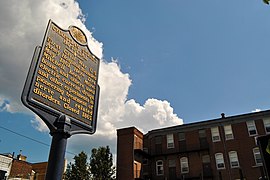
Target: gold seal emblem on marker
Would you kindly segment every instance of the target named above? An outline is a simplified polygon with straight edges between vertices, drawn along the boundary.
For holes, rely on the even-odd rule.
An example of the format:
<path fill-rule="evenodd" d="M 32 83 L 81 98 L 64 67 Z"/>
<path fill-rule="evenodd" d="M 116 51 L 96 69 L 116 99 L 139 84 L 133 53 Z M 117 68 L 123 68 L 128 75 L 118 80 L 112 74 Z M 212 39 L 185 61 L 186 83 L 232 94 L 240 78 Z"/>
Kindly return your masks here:
<path fill-rule="evenodd" d="M 82 30 L 75 26 L 70 26 L 69 29 L 69 31 L 72 37 L 79 43 L 84 45 L 87 44 L 87 39 L 85 35 Z"/>

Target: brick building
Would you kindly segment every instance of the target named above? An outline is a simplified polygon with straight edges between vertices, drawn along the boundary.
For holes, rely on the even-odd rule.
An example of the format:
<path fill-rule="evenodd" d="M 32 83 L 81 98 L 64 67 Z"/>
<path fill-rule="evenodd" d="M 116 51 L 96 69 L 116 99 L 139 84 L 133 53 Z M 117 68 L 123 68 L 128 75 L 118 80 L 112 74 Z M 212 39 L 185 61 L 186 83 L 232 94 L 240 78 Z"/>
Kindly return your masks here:
<path fill-rule="evenodd" d="M 270 133 L 270 110 L 228 117 L 223 114 L 221 118 L 182 125 L 153 130 L 144 135 L 139 130 L 134 127 L 126 128 L 117 130 L 117 180 L 133 179 L 170 180 L 179 179 L 184 180 L 188 179 L 221 180 L 234 180 L 238 179 L 255 180 L 265 176 L 259 149 L 256 143 L 256 137 Z"/>
<path fill-rule="evenodd" d="M 9 174 L 8 179 L 27 179 L 32 180 L 34 176 L 34 171 L 33 173 L 32 168 L 31 163 L 30 163 L 26 161 L 27 157 L 22 155 L 23 154 L 19 154 L 16 159 L 14 158 L 12 162 L 12 168 L 11 166 L 10 176 Z"/>
<path fill-rule="evenodd" d="M 13 161 L 12 155 L 8 154 L 6 154 L 8 155 L 0 154 L 0 180 L 5 179 L 9 176 L 12 164 L 12 159 Z"/>
<path fill-rule="evenodd" d="M 35 174 L 34 175 L 34 180 L 45 180 L 46 174 L 48 163 L 49 162 L 40 162 L 38 163 L 32 163 L 32 170 L 33 170 Z M 66 171 L 67 167 L 67 160 L 65 158 L 64 168 L 63 166 L 64 170 L 63 168 L 63 175 Z"/>
<path fill-rule="evenodd" d="M 21 161 L 21 160 L 14 159 L 12 163 L 12 166 L 11 171 L 9 177 L 10 178 L 17 179 L 15 178 L 20 179 L 29 179 L 29 180 L 33 179 L 34 172 L 32 170 L 31 164 L 25 161 Z"/>
<path fill-rule="evenodd" d="M 45 180 L 46 173 L 48 162 L 44 162 L 34 163 L 27 162 L 27 157 L 21 154 L 21 153 L 16 157 L 14 157 L 14 152 L 13 155 L 9 154 L 0 154 L 0 180 L 10 179 L 11 180 Z M 67 166 L 67 162 L 65 159 L 65 163 L 63 168 L 64 172 L 62 173 L 65 173 Z"/>
<path fill-rule="evenodd" d="M 32 164 L 32 168 L 35 173 L 35 180 L 45 180 L 46 173 L 48 162 L 39 162 L 41 163 L 36 163 Z"/>

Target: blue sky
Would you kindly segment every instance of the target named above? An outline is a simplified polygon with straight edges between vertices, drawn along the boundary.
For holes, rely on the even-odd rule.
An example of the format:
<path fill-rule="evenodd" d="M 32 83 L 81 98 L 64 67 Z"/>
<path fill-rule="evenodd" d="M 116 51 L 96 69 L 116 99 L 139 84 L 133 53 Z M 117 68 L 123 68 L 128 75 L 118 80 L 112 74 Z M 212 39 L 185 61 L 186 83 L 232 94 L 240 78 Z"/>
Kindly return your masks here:
<path fill-rule="evenodd" d="M 217 1 L 151 0 L 143 1 L 117 0 L 113 1 L 105 0 L 81 0 L 75 3 L 71 0 L 45 1 L 41 4 L 28 0 L 19 3 L 5 0 L 0 3 L 0 80 L 1 84 L 0 91 L 0 153 L 13 152 L 18 153 L 20 149 L 27 155 L 30 162 L 47 161 L 49 147 L 43 144 L 50 144 L 51 140 L 48 131 L 33 114 L 21 105 L 19 98 L 35 46 L 41 44 L 48 20 L 51 19 L 64 28 L 72 24 L 76 25 L 85 30 L 90 38 L 94 38 L 89 45 L 93 52 L 99 55 L 103 62 L 100 74 L 100 83 L 102 94 L 100 106 L 97 133 L 91 136 L 87 135 L 76 135 L 69 140 L 67 151 L 78 153 L 83 150 L 89 152 L 94 147 L 110 145 L 114 154 L 116 150 L 116 129 L 134 125 L 139 128 L 145 133 L 149 130 L 166 126 L 188 123 L 217 118 L 223 112 L 228 116 L 252 112 L 257 109 L 266 110 L 270 108 L 269 54 L 270 8 L 261 1 Z M 1 127 L 11 130 L 44 143 L 38 143 L 15 134 Z M 75 155 L 67 153 L 67 158 L 70 159 Z M 80 21 L 85 18 L 85 24 Z"/>
<path fill-rule="evenodd" d="M 269 7 L 258 1 L 212 1 L 208 0 L 204 1 L 161 0 L 151 1 L 123 1 L 81 1 L 82 10 L 87 16 L 86 26 L 90 29 L 94 29 L 94 37 L 104 43 L 104 59 L 117 58 L 122 70 L 130 74 L 133 84 L 130 88 L 129 98 L 133 98 L 142 104 L 147 98 L 151 97 L 168 100 L 178 115 L 183 118 L 186 123 L 205 119 L 219 117 L 221 112 L 230 115 L 249 112 L 256 109 L 269 109 L 269 88 L 268 81 L 269 73 L 268 69 L 269 59 L 269 24 L 267 20 L 269 16 Z"/>

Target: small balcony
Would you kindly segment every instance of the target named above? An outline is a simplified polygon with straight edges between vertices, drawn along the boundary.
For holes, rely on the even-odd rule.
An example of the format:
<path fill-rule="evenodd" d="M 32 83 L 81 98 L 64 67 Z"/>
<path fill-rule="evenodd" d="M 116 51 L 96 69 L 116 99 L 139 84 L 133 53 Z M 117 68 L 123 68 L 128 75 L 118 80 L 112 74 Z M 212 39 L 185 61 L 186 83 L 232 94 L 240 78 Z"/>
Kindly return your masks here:
<path fill-rule="evenodd" d="M 209 144 L 206 138 L 200 138 L 200 149 L 205 150 L 209 149 Z"/>
<path fill-rule="evenodd" d="M 149 149 L 143 148 L 143 144 L 139 142 L 135 142 L 137 143 L 134 143 L 134 155 L 137 156 L 141 156 L 146 158 L 149 157 L 148 150 Z"/>
<path fill-rule="evenodd" d="M 199 142 L 199 144 L 189 144 L 185 141 L 179 141 L 179 152 L 183 153 L 186 152 L 184 153 L 189 152 L 196 152 L 200 151 L 209 150 L 209 143 L 208 143 L 206 138 L 201 138 Z"/>

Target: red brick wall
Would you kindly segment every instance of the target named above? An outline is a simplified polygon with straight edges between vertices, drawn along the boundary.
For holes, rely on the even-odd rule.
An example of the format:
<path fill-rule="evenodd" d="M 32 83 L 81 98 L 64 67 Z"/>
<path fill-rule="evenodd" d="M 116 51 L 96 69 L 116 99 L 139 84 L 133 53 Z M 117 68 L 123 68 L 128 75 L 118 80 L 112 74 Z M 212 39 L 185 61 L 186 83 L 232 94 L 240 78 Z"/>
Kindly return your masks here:
<path fill-rule="evenodd" d="M 43 163 L 38 163 L 32 164 L 32 169 L 35 171 L 36 175 L 35 174 L 36 180 L 43 180 L 45 179 L 47 167 L 48 163 L 46 162 L 41 162 Z"/>
<path fill-rule="evenodd" d="M 24 161 L 16 160 L 14 159 L 12 163 L 12 165 L 10 175 L 9 177 L 15 177 L 28 178 L 32 171 L 32 167 L 31 164 L 28 163 Z"/>
<path fill-rule="evenodd" d="M 214 171 L 216 178 L 218 175 L 218 171 L 216 171 L 215 158 L 215 153 L 223 153 L 224 159 L 226 165 L 226 169 L 220 170 L 222 173 L 224 179 L 230 179 L 229 176 L 235 179 L 240 178 L 239 169 L 241 168 L 244 176 L 248 179 L 252 179 L 260 175 L 260 167 L 255 166 L 254 156 L 253 154 L 253 150 L 256 146 L 255 141 L 255 136 L 249 136 L 247 129 L 246 122 L 241 122 L 239 123 L 232 124 L 232 128 L 234 137 L 234 139 L 230 140 L 225 140 L 223 126 L 220 126 L 219 129 L 221 137 L 221 141 L 217 142 L 209 143 L 212 144 L 211 150 L 213 167 L 215 171 Z M 240 162 L 240 168 L 230 168 L 230 162 L 228 153 L 231 151 L 236 151 L 238 156 L 239 164 Z M 256 123 L 257 130 L 259 134 L 265 133 L 263 125 L 261 120 L 257 120 Z"/>
<path fill-rule="evenodd" d="M 134 179 L 134 151 L 135 145 L 134 136 L 136 133 L 136 141 L 138 144 L 136 144 L 136 148 L 140 149 L 142 148 L 142 142 L 143 134 L 135 128 L 131 127 L 132 128 L 121 129 L 117 131 L 117 179 L 120 180 L 130 180 Z"/>
<path fill-rule="evenodd" d="M 265 135 L 265 130 L 262 118 L 266 115 L 270 116 L 269 112 L 266 113 L 252 114 L 236 116 L 229 118 L 224 118 L 194 124 L 156 130 L 151 131 L 143 137 L 139 136 L 139 140 L 136 142 L 141 142 L 140 138 L 144 138 L 143 145 L 148 149 L 149 157 L 148 165 L 144 166 L 143 169 L 147 169 L 152 180 L 164 179 L 169 177 L 169 168 L 168 166 L 169 160 L 175 159 L 176 163 L 176 172 L 177 178 L 181 178 L 180 157 L 188 157 L 189 167 L 189 173 L 184 177 L 197 178 L 202 174 L 202 155 L 210 155 L 210 165 L 213 175 L 213 179 L 218 179 L 220 172 L 223 180 L 240 179 L 240 169 L 246 179 L 258 179 L 261 175 L 261 170 L 262 166 L 256 166 L 253 153 L 253 148 L 257 147 L 255 140 L 255 136 L 249 136 L 246 124 L 246 121 L 254 119 L 258 135 Z M 134 144 L 135 127 L 118 130 L 117 168 L 118 166 L 117 175 L 119 180 L 133 179 Z M 237 153 L 240 166 L 239 168 L 231 168 L 230 164 L 229 153 L 231 151 L 236 151 Z M 217 170 L 215 156 L 216 153 L 222 153 L 224 158 L 225 165 L 225 169 Z M 225 140 L 224 129 L 224 125 L 231 124 L 234 138 L 231 140 Z M 218 126 L 221 139 L 219 142 L 212 142 L 211 128 L 216 126 Z M 163 160 L 164 174 L 163 176 L 156 176 L 156 160 Z M 209 149 L 205 148 L 205 146 L 200 146 L 200 142 L 205 142 L 205 139 L 199 139 L 199 135 L 198 131 L 202 129 L 206 130 L 206 138 L 209 145 Z M 179 147 L 178 133 L 185 133 L 186 150 L 185 151 Z M 167 148 L 167 134 L 174 134 L 174 148 Z M 161 145 L 156 146 L 156 140 L 158 136 L 161 140 Z M 201 150 L 200 147 L 204 147 Z"/>

